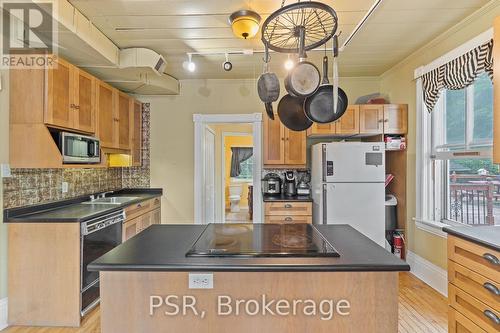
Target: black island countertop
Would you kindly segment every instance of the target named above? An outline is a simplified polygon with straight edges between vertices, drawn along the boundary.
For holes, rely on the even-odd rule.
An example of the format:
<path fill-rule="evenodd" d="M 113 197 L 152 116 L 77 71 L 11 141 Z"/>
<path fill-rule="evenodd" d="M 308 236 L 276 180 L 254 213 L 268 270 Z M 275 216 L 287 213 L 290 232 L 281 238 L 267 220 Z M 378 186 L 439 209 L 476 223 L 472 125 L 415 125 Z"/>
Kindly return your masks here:
<path fill-rule="evenodd" d="M 354 272 L 399 271 L 409 271 L 410 266 L 348 225 L 316 225 L 321 234 L 336 248 L 341 257 L 278 257 L 241 258 L 227 257 L 185 257 L 188 251 L 205 229 L 207 225 L 153 225 L 88 265 L 88 269 L 92 271 L 269 271 L 273 272 L 286 271 L 343 271 Z"/>
<path fill-rule="evenodd" d="M 65 222 L 84 222 L 99 216 L 118 211 L 128 206 L 163 195 L 163 190 L 156 188 L 140 188 L 136 189 L 124 189 L 113 192 L 112 196 L 133 196 L 138 198 L 121 205 L 97 204 L 83 204 L 83 202 L 89 200 L 89 195 L 67 200 L 38 205 L 9 209 L 4 210 L 4 222 L 8 223 Z"/>
<path fill-rule="evenodd" d="M 449 234 L 472 242 L 495 250 L 500 252 L 500 225 L 492 226 L 456 226 L 444 227 L 443 230 Z"/>

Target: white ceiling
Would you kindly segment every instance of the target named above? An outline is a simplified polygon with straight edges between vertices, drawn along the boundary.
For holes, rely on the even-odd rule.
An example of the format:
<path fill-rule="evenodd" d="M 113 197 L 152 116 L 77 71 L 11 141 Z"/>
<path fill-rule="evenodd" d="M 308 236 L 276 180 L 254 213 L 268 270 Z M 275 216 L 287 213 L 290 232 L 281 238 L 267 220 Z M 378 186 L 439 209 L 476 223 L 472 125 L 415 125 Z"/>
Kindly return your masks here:
<path fill-rule="evenodd" d="M 168 63 L 166 72 L 179 79 L 200 78 L 256 78 L 262 72 L 262 53 L 251 56 L 235 55 L 229 57 L 233 64 L 233 69 L 230 73 L 222 70 L 223 55 L 211 56 L 195 56 L 194 60 L 197 64 L 196 73 L 188 73 L 181 67 L 187 52 L 223 52 L 240 51 L 244 49 L 262 50 L 263 46 L 259 36 L 249 40 L 244 40 L 234 37 L 227 21 L 230 14 L 238 9 L 249 8 L 258 12 L 264 20 L 270 13 L 279 8 L 282 0 L 255 0 L 251 1 L 223 0 L 155 0 L 68 0 L 120 48 L 137 47 L 148 47 L 164 55 Z M 363 28 L 340 56 L 340 76 L 373 76 L 381 74 L 424 44 L 488 2 L 488 0 L 384 0 Z M 339 28 L 342 32 L 340 39 L 341 44 L 347 38 L 371 6 L 375 0 L 328 0 L 323 2 L 332 6 L 337 12 L 339 19 Z M 271 69 L 284 76 L 283 62 L 287 58 L 284 54 L 272 54 Z M 309 59 L 319 65 L 323 52 L 309 52 Z"/>

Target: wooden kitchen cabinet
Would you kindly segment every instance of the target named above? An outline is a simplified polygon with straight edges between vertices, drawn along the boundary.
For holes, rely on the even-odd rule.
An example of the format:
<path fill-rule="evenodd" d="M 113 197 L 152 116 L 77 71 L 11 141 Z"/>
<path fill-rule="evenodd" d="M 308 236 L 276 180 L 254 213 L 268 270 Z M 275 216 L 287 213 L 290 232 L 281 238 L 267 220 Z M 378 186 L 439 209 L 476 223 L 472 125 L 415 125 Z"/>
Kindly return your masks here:
<path fill-rule="evenodd" d="M 359 111 L 360 133 L 363 134 L 383 134 L 384 126 L 384 105 L 367 105 L 360 105 Z"/>
<path fill-rule="evenodd" d="M 47 70 L 47 86 L 45 90 L 47 103 L 44 114 L 44 120 L 45 124 L 57 127 L 89 133 L 95 133 L 95 96 L 94 77 L 67 62 L 62 59 L 58 58 L 54 67 Z"/>
<path fill-rule="evenodd" d="M 131 146 L 132 162 L 133 166 L 142 166 L 142 103 L 136 100 L 132 100 L 133 116 L 132 129 L 131 134 Z"/>
<path fill-rule="evenodd" d="M 319 123 L 313 123 L 313 124 L 307 131 L 307 135 L 308 137 L 313 136 L 319 136 L 317 137 L 324 136 L 330 136 L 335 134 L 336 128 L 336 124 L 337 123 L 334 122 L 330 123 L 323 124 Z"/>
<path fill-rule="evenodd" d="M 292 131 L 285 127 L 280 121 L 278 115 L 275 115 L 275 119 L 271 120 L 270 118 L 266 117 L 264 121 L 264 165 L 275 167 L 301 167 L 306 165 L 306 131 Z"/>
<path fill-rule="evenodd" d="M 102 81 L 96 79 L 96 100 L 98 119 L 98 137 L 101 142 L 101 146 L 105 148 L 118 148 L 118 140 L 117 136 L 118 132 L 118 119 L 115 111 L 116 107 L 118 91 L 116 89 Z"/>
<path fill-rule="evenodd" d="M 355 135 L 360 133 L 360 115 L 359 111 L 360 107 L 359 105 L 349 105 L 344 114 L 335 124 L 335 133 L 342 135 Z"/>
<path fill-rule="evenodd" d="M 281 202 L 264 202 L 265 219 L 265 223 L 312 223 L 312 202 L 285 201 Z"/>
<path fill-rule="evenodd" d="M 117 129 L 118 127 L 118 148 L 120 149 L 129 150 L 131 146 L 131 134 L 133 131 L 133 109 L 132 107 L 133 99 L 126 94 L 119 91 L 118 98 L 118 110 L 117 114 L 118 124 Z"/>
<path fill-rule="evenodd" d="M 123 223 L 122 233 L 122 241 L 125 241 L 146 229 L 150 226 L 156 224 L 161 224 L 161 201 L 160 197 L 155 198 L 137 203 L 130 206 L 125 209 L 125 213 L 128 219 Z"/>
<path fill-rule="evenodd" d="M 407 114 L 408 106 L 405 104 L 389 104 L 384 106 L 384 134 L 407 134 Z"/>

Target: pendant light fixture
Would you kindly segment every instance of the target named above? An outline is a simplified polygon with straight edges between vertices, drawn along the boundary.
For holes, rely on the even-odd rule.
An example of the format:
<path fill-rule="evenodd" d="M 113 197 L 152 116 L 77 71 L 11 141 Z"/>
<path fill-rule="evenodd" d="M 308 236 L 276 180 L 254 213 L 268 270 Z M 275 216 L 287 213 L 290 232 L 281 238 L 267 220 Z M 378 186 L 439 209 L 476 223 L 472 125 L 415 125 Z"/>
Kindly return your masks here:
<path fill-rule="evenodd" d="M 232 28 L 233 33 L 238 37 L 245 39 L 254 37 L 257 34 L 259 30 L 261 18 L 259 14 L 253 11 L 249 10 L 240 10 L 231 14 L 229 18 L 229 22 Z"/>

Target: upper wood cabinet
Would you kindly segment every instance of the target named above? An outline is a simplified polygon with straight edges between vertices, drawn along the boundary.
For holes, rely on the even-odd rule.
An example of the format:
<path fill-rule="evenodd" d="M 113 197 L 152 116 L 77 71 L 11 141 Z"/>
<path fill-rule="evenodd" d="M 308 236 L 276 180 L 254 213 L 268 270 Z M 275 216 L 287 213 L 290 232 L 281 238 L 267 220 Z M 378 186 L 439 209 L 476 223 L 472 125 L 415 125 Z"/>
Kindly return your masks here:
<path fill-rule="evenodd" d="M 323 124 L 319 123 L 313 123 L 313 124 L 307 131 L 307 136 L 327 136 L 334 135 L 336 132 L 336 125 L 335 121 L 330 123 Z"/>
<path fill-rule="evenodd" d="M 133 128 L 131 132 L 132 134 L 131 146 L 132 160 L 133 166 L 142 166 L 142 103 L 136 100 L 132 100 L 133 116 Z"/>
<path fill-rule="evenodd" d="M 383 134 L 384 116 L 384 105 L 370 105 L 360 105 L 359 113 L 360 129 L 360 133 L 367 134 Z"/>
<path fill-rule="evenodd" d="M 335 124 L 335 133 L 345 135 L 355 135 L 360 133 L 360 116 L 359 109 L 360 109 L 359 105 L 349 105 L 347 109 L 344 114 Z"/>
<path fill-rule="evenodd" d="M 306 131 L 297 132 L 287 129 L 280 121 L 278 115 L 275 115 L 275 121 L 266 116 L 264 120 L 264 165 L 276 167 L 288 167 L 293 166 L 298 167 L 305 166 L 306 162 Z"/>
<path fill-rule="evenodd" d="M 408 106 L 405 104 L 391 104 L 387 105 L 384 105 L 384 134 L 407 134 L 407 114 Z"/>
<path fill-rule="evenodd" d="M 118 92 L 116 89 L 100 80 L 96 80 L 96 100 L 98 119 L 98 136 L 101 142 L 101 146 L 105 148 L 119 148 L 118 141 L 118 119 L 116 109 L 118 96 Z"/>
<path fill-rule="evenodd" d="M 117 116 L 118 128 L 118 148 L 120 149 L 129 150 L 131 146 L 131 136 L 133 129 L 133 99 L 126 94 L 119 91 L 118 100 L 118 112 Z"/>
<path fill-rule="evenodd" d="M 89 133 L 95 133 L 95 96 L 94 77 L 63 60 L 58 58 L 54 67 L 47 70 L 46 105 L 44 115 L 44 122 L 48 125 Z"/>

